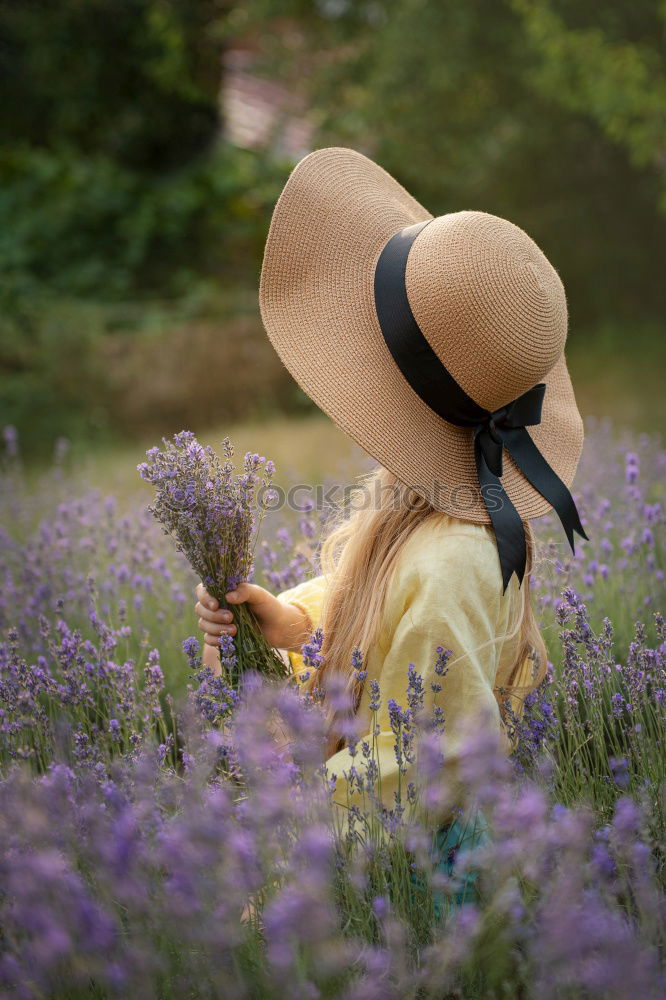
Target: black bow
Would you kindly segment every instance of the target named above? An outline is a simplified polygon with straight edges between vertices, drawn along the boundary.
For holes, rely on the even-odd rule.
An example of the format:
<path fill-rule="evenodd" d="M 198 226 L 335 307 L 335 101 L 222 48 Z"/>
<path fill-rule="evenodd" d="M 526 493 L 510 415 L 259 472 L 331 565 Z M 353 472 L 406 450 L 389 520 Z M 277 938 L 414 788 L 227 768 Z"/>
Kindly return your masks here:
<path fill-rule="evenodd" d="M 586 538 L 575 503 L 569 491 L 540 453 L 525 427 L 540 423 L 542 406 L 546 385 L 540 382 L 508 405 L 490 413 L 481 421 L 474 424 L 474 443 L 476 467 L 482 495 L 498 541 L 498 548 L 505 589 L 514 569 L 522 583 L 526 562 L 526 543 L 522 520 L 498 479 L 503 475 L 503 453 L 504 447 L 528 480 L 552 505 L 560 519 L 571 547 L 574 552 L 574 531 Z"/>
<path fill-rule="evenodd" d="M 512 402 L 492 412 L 480 407 L 458 384 L 437 356 L 419 328 L 410 307 L 405 286 L 405 269 L 409 251 L 417 235 L 433 219 L 404 228 L 389 240 L 379 257 L 375 272 L 375 302 L 381 329 L 388 348 L 406 380 L 430 408 L 448 422 L 473 429 L 476 467 L 482 496 L 496 536 L 504 591 L 514 571 L 522 584 L 526 563 L 526 541 L 522 520 L 500 482 L 503 471 L 503 452 L 505 448 L 532 486 L 548 501 L 558 514 L 571 547 L 574 552 L 574 531 L 586 539 L 575 504 L 570 492 L 541 454 L 526 428 L 540 423 L 546 384 L 538 383 Z"/>

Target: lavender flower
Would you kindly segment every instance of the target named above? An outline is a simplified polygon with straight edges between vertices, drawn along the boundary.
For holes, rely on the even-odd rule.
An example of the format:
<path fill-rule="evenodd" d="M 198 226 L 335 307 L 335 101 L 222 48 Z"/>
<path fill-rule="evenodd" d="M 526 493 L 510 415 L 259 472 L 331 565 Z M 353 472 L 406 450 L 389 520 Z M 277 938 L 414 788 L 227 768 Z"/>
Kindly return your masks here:
<path fill-rule="evenodd" d="M 238 678 L 238 689 L 206 667 L 183 614 L 196 579 L 183 551 L 175 551 L 152 515 L 93 490 L 76 492 L 64 469 L 29 490 L 13 461 L 4 461 L 0 562 L 0 994 L 10 996 L 224 996 L 268 996 L 281 986 L 290 996 L 365 999 L 516 994 L 527 997 L 658 998 L 664 994 L 663 947 L 664 738 L 666 627 L 656 608 L 663 597 L 663 452 L 653 439 L 626 435 L 618 442 L 597 426 L 588 435 L 576 496 L 594 539 L 573 557 L 551 538 L 552 517 L 537 523 L 543 556 L 531 577 L 550 662 L 547 677 L 514 718 L 513 767 L 494 746 L 494 723 L 469 734 L 457 784 L 447 763 L 446 699 L 451 651 L 437 650 L 430 685 L 420 675 L 426 664 L 405 664 L 406 699 L 386 706 L 360 654 L 354 653 L 354 681 L 368 684 L 372 731 L 348 735 L 354 800 L 348 811 L 339 801 L 335 778 L 321 779 L 325 735 L 321 713 L 296 692 L 250 670 Z M 263 582 L 275 588 L 292 585 L 316 571 L 315 511 L 282 515 L 263 563 Z M 391 737 L 402 769 L 397 792 L 382 800 L 378 740 L 392 753 Z M 202 499 L 233 511 L 249 500 L 249 478 L 229 488 L 239 499 L 227 508 L 202 476 Z M 443 857 L 433 851 L 434 830 L 444 816 L 459 823 Z M 491 837 L 472 847 L 471 807 L 481 805 Z M 219 643 L 225 674 L 237 670 L 238 644 L 227 637 Z M 319 631 L 303 649 L 310 669 L 319 668 L 323 636 Z M 277 714 L 292 736 L 286 753 L 269 735 Z M 192 438 L 179 439 L 195 471 L 207 461 Z M 441 728 L 420 713 L 421 704 L 439 706 Z M 463 891 L 471 873 L 478 877 L 472 902 Z M 246 537 L 230 515 L 231 538 Z M 192 499 L 174 494 L 182 514 Z M 335 824 L 348 818 L 344 837 Z"/>
<path fill-rule="evenodd" d="M 220 461 L 211 448 L 201 446 L 191 431 L 181 431 L 170 441 L 163 437 L 164 449 L 151 448 L 146 453 L 150 461 L 137 465 L 141 477 L 156 488 L 156 500 L 148 509 L 174 538 L 177 550 L 182 551 L 210 594 L 218 600 L 220 607 L 227 607 L 225 594 L 253 576 L 253 556 L 262 509 L 258 499 L 259 492 L 268 488 L 273 471 L 273 463 L 255 453 L 246 452 L 242 472 L 235 474 L 232 461 L 233 448 L 228 438 L 224 438 L 224 463 Z M 258 670 L 268 676 L 283 678 L 288 674 L 284 661 L 266 641 L 249 608 L 243 604 L 235 606 L 236 637 L 234 654 L 223 652 L 222 666 L 232 687 L 238 688 L 242 676 L 249 670 Z"/>

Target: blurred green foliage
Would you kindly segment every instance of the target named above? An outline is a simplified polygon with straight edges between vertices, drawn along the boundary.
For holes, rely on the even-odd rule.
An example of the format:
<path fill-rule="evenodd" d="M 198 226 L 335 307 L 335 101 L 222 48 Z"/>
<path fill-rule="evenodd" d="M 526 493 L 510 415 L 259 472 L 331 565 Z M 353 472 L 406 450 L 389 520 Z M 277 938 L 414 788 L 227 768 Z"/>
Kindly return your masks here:
<path fill-rule="evenodd" d="M 584 115 L 599 126 L 608 138 L 626 150 L 633 166 L 655 168 L 660 178 L 660 209 L 666 213 L 666 74 L 664 60 L 664 45 L 666 30 L 666 7 L 665 3 L 622 3 L 606 5 L 601 11 L 589 4 L 571 3 L 556 7 L 547 0 L 512 0 L 512 7 L 522 17 L 529 47 L 537 58 L 529 75 L 536 89 L 547 99 L 552 99 L 566 110 Z"/>
<path fill-rule="evenodd" d="M 312 104 L 321 109 L 320 144 L 352 145 L 373 156 L 435 214 L 464 209 L 480 209 L 511 218 L 541 245 L 562 276 L 568 294 L 574 335 L 577 322 L 629 321 L 662 315 L 666 204 L 666 3 L 648 0 L 494 0 L 355 0 L 287 0 L 279 6 L 299 22 L 301 32 L 286 51 L 295 77 L 301 63 L 309 58 Z M 266 67 L 273 71 L 285 61 L 285 46 L 279 37 L 266 46 Z M 254 0 L 266 13 L 275 6 L 271 0 Z"/>
<path fill-rule="evenodd" d="M 278 195 L 285 170 L 253 151 L 242 150 L 221 139 L 207 155 L 153 179 L 105 158 L 22 146 L 4 150 L 0 162 L 0 264 L 6 277 L 22 286 L 26 281 L 58 293 L 108 301 L 145 292 L 167 296 L 182 294 L 198 276 L 223 270 L 227 281 L 244 280 L 257 269 L 271 208 Z"/>
<path fill-rule="evenodd" d="M 106 300 L 140 293 L 178 295 L 197 275 L 223 268 L 230 279 L 246 278 L 260 256 L 268 211 L 284 174 L 264 158 L 226 143 L 220 113 L 225 19 L 234 4 L 221 0 L 64 0 L 54 5 L 45 0 L 0 4 L 0 62 L 4 98 L 0 105 L 0 267 L 22 287 L 26 279 L 58 293 Z"/>
<path fill-rule="evenodd" d="M 48 0 L 9 1 L 0 5 L 0 34 L 2 38 L 3 101 L 0 107 L 0 123 L 4 139 L 38 148 L 75 150 L 85 156 L 101 156 L 127 168 L 159 175 L 188 161 L 211 146 L 217 135 L 219 123 L 218 100 L 221 73 L 219 36 L 215 27 L 230 5 L 222 0 L 63 0 L 53 3 Z"/>
<path fill-rule="evenodd" d="M 241 287 L 256 297 L 262 249 L 273 205 L 292 165 L 269 151 L 238 149 L 227 140 L 220 111 L 225 47 L 250 47 L 256 58 L 256 72 L 305 94 L 315 128 L 312 145 L 349 144 L 375 158 L 435 214 L 473 208 L 509 217 L 534 237 L 560 272 L 568 293 L 573 350 L 597 328 L 657 330 L 663 312 L 666 199 L 666 2 L 656 0 L 464 0 L 107 0 L 8 0 L 0 6 L 0 68 L 4 98 L 0 106 L 0 373 L 3 379 L 0 422 L 19 425 L 26 455 L 50 449 L 57 433 L 101 439 L 114 428 L 152 428 L 151 417 L 123 400 L 120 384 L 135 393 L 159 337 L 152 319 L 156 300 L 171 312 L 174 328 L 194 318 L 206 322 L 208 333 L 196 332 L 202 375 L 191 370 L 187 389 L 200 384 L 218 339 L 226 345 L 220 378 L 237 364 L 255 364 L 264 399 L 300 400 L 259 347 L 258 312 L 235 325 L 214 301 Z M 178 378 L 179 364 L 164 367 L 159 392 L 146 393 L 146 408 L 173 397 L 172 419 L 190 417 L 166 371 Z M 213 395 L 216 374 L 207 374 L 209 389 L 200 411 L 239 416 L 241 403 L 229 388 Z M 188 329 L 163 334 L 164 350 L 186 349 Z M 632 339 L 618 343 L 616 364 L 630 364 Z M 121 378 L 113 367 L 127 354 Z M 134 314 L 124 331 L 119 315 Z"/>
<path fill-rule="evenodd" d="M 155 299 L 171 302 L 171 325 L 186 324 L 197 307 L 197 286 L 206 300 L 205 277 L 223 273 L 226 285 L 255 283 L 271 207 L 279 192 L 287 168 L 255 152 L 238 148 L 226 141 L 220 116 L 225 16 L 233 5 L 217 0 L 62 0 L 56 5 L 40 0 L 0 5 L 0 64 L 4 99 L 0 106 L 0 270 L 0 369 L 3 379 L 0 421 L 20 427 L 27 456 L 45 457 L 58 435 L 101 443 L 128 432 L 119 386 L 133 392 L 141 377 L 150 380 L 150 357 L 155 351 Z M 108 359 L 140 349 L 136 364 L 109 366 Z M 142 320 L 138 322 L 130 301 L 142 300 Z"/>

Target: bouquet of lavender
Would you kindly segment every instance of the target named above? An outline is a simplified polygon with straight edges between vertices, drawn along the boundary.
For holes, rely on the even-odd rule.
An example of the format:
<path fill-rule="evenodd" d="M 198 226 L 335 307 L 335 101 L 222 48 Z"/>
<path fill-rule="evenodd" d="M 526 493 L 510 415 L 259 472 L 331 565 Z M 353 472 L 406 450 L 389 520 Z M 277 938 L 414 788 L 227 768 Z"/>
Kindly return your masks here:
<path fill-rule="evenodd" d="M 275 464 L 251 452 L 245 454 L 242 473 L 236 473 L 233 464 L 234 449 L 229 439 L 224 438 L 224 464 L 209 446 L 204 448 L 190 431 L 180 431 L 171 441 L 163 438 L 164 450 L 154 447 L 145 452 L 149 460 L 136 466 L 141 477 L 156 487 L 156 501 L 147 509 L 163 524 L 165 533 L 174 535 L 177 550 L 182 551 L 210 594 L 218 600 L 220 607 L 229 607 L 224 595 L 252 577 L 254 550 L 264 509 L 262 501 L 268 494 Z M 289 676 L 289 669 L 278 652 L 267 643 L 249 607 L 245 604 L 234 605 L 234 622 L 237 628 L 232 656 L 227 642 L 221 662 L 226 684 L 238 691 L 243 674 L 251 668 L 273 678 L 283 678 Z"/>

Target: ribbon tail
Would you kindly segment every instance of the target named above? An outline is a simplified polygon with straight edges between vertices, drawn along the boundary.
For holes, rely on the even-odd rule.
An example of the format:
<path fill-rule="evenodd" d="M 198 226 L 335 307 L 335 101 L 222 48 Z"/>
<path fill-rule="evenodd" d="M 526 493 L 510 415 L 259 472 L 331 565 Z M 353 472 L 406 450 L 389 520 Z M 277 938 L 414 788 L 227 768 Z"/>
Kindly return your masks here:
<path fill-rule="evenodd" d="M 508 428 L 503 427 L 497 430 L 507 449 L 521 471 L 532 485 L 551 505 L 556 512 L 561 522 L 573 553 L 575 554 L 574 539 L 574 531 L 584 539 L 589 540 L 582 526 L 577 508 L 569 489 L 553 470 L 539 450 L 525 427 Z"/>
<path fill-rule="evenodd" d="M 477 473 L 483 499 L 491 521 L 496 538 L 502 576 L 504 594 L 514 571 L 521 585 L 525 573 L 527 554 L 525 534 L 522 520 L 506 493 L 498 477 L 488 468 L 478 436 L 475 440 L 475 454 Z"/>

